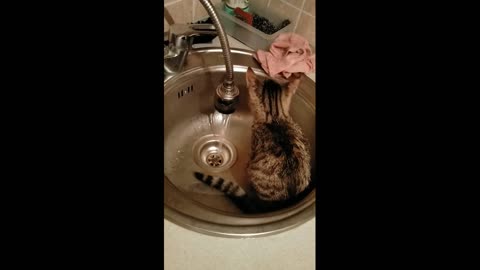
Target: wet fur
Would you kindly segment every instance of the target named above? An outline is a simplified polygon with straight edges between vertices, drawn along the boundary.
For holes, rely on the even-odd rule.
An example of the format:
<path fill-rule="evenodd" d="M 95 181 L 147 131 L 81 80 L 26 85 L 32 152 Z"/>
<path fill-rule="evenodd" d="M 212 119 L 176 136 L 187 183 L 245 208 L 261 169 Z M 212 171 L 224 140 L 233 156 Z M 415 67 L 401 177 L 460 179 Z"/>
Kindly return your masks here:
<path fill-rule="evenodd" d="M 292 75 L 288 83 L 283 87 L 271 80 L 259 81 L 250 67 L 246 74 L 247 87 L 249 94 L 249 106 L 254 116 L 252 131 L 251 157 L 247 167 L 247 173 L 254 191 L 243 191 L 236 183 L 218 177 L 208 176 L 195 171 L 196 178 L 228 195 L 244 213 L 256 213 L 276 210 L 291 204 L 308 191 L 311 177 L 310 172 L 310 156 L 307 142 L 299 125 L 293 121 L 289 113 L 291 100 L 297 89 L 300 81 L 299 76 Z"/>

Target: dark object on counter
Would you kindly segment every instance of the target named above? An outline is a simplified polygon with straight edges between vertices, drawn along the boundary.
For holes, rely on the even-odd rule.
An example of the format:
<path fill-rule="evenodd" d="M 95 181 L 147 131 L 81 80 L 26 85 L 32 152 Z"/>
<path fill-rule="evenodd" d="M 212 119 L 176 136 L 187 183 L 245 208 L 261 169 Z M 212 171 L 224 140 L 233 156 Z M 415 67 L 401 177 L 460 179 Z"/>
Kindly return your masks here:
<path fill-rule="evenodd" d="M 202 36 L 197 36 L 193 38 L 193 40 L 192 44 L 209 43 L 211 43 L 213 39 L 217 37 L 217 35 L 200 35 Z M 209 17 L 205 20 L 192 23 L 195 24 L 213 24 L 213 22 L 211 18 Z"/>
<path fill-rule="evenodd" d="M 250 25 L 266 34 L 270 35 L 282 29 L 291 23 L 288 19 L 283 21 L 278 27 L 276 26 L 267 19 L 266 18 L 254 13 L 245 12 L 245 11 L 238 7 L 234 9 L 234 13 L 235 17 Z"/>
<path fill-rule="evenodd" d="M 283 21 L 278 28 L 278 29 L 277 31 L 282 29 L 291 23 L 288 19 L 287 19 Z"/>
<path fill-rule="evenodd" d="M 198 21 L 193 23 L 194 24 L 213 24 L 213 22 L 211 18 L 209 16 L 208 18 L 202 21 Z"/>
<path fill-rule="evenodd" d="M 265 33 L 270 35 L 280 30 L 286 26 L 290 24 L 290 22 L 288 19 L 283 21 L 280 25 L 280 26 L 277 27 L 274 25 L 267 19 L 261 16 L 254 14 L 253 17 L 253 24 L 252 26 Z"/>
<path fill-rule="evenodd" d="M 241 20 L 250 25 L 254 24 L 253 23 L 253 18 L 252 14 L 249 13 L 242 10 L 242 9 L 238 7 L 234 9 L 235 17 Z"/>
<path fill-rule="evenodd" d="M 267 19 L 261 16 L 254 14 L 253 17 L 253 24 L 252 26 L 263 32 L 267 34 L 272 34 L 276 32 L 277 31 L 277 27 L 276 27 Z"/>

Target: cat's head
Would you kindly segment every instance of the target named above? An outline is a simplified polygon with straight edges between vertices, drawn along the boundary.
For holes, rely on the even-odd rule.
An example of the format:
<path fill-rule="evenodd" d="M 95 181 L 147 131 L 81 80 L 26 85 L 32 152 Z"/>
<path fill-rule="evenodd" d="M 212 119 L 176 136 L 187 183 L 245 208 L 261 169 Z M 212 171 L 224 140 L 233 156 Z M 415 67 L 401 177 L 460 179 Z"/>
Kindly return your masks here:
<path fill-rule="evenodd" d="M 253 113 L 255 118 L 259 120 L 270 121 L 274 119 L 280 119 L 289 117 L 289 111 L 292 98 L 298 88 L 300 81 L 300 74 L 292 74 L 289 78 L 287 83 L 281 84 L 275 81 L 267 79 L 265 80 L 260 80 L 255 74 L 251 68 L 249 67 L 246 73 L 246 83 L 249 94 L 249 104 L 250 108 Z"/>

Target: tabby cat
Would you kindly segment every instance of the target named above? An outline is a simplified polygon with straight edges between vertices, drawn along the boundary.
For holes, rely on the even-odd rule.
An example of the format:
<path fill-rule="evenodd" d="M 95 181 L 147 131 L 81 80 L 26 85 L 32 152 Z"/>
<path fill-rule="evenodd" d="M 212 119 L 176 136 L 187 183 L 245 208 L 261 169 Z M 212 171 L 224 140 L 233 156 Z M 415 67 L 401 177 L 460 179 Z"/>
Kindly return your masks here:
<path fill-rule="evenodd" d="M 289 114 L 291 100 L 297 89 L 300 81 L 299 76 L 292 75 L 287 84 L 283 87 L 276 82 L 268 79 L 262 82 L 256 77 L 252 69 L 248 68 L 246 75 L 246 83 L 249 94 L 249 107 L 253 114 L 251 155 L 247 168 L 247 174 L 253 188 L 253 191 L 245 191 L 236 183 L 222 178 L 208 175 L 198 172 L 194 172 L 195 178 L 223 192 L 245 213 L 258 213 L 276 210 L 288 205 L 304 191 L 310 183 L 310 156 L 307 142 L 298 124 L 295 123 Z"/>

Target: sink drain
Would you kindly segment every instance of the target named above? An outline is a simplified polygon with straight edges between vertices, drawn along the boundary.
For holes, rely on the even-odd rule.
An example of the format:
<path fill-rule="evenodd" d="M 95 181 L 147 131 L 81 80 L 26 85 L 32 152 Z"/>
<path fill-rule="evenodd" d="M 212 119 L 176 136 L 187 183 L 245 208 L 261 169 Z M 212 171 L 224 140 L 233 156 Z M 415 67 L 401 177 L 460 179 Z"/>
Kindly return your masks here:
<path fill-rule="evenodd" d="M 236 149 L 233 144 L 224 138 L 220 136 L 212 135 L 212 134 L 200 138 L 194 143 L 193 148 L 193 155 L 195 163 L 207 171 L 216 173 L 227 170 L 235 163 L 237 156 Z"/>
<path fill-rule="evenodd" d="M 207 164 L 213 167 L 217 167 L 221 165 L 223 162 L 223 157 L 221 155 L 217 154 L 209 154 L 206 159 Z"/>

